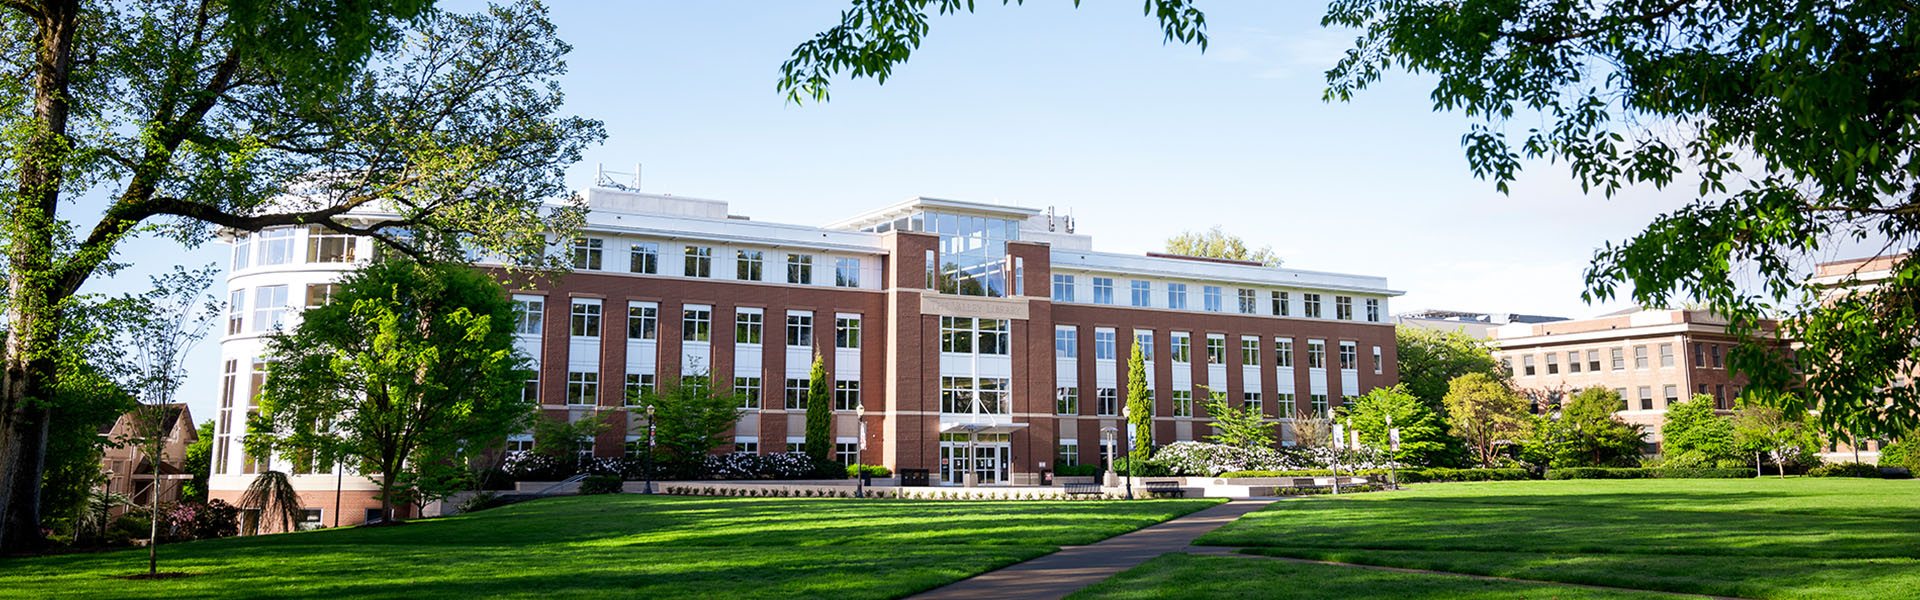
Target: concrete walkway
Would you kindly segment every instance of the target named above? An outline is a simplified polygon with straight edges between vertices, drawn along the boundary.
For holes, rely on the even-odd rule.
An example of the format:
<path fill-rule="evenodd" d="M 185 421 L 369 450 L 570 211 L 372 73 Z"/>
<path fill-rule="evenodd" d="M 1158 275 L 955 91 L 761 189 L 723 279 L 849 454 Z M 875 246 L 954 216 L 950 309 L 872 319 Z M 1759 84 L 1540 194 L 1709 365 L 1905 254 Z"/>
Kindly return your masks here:
<path fill-rule="evenodd" d="M 953 583 L 912 597 L 919 599 L 1058 599 L 1166 553 L 1186 551 L 1198 537 L 1238 518 L 1273 503 L 1274 498 L 1231 501 L 1162 523 L 1085 546 L 1066 547 L 1058 552 Z"/>

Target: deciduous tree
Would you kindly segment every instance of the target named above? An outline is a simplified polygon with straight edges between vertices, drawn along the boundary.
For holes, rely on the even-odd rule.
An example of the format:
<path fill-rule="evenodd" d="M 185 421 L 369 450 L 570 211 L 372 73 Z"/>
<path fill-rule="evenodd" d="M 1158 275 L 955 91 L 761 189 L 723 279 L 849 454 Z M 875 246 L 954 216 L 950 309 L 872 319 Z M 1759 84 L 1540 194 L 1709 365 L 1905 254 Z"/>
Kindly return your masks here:
<path fill-rule="evenodd" d="M 557 84 L 569 47 L 556 38 L 542 6 L 524 1 L 465 16 L 434 11 L 429 0 L 372 0 L 351 3 L 233 0 L 218 2 L 12 0 L 0 3 L 0 96 L 0 126 L 9 132 L 0 148 L 0 171 L 8 175 L 0 199 L 5 341 L 0 378 L 0 553 L 40 543 L 40 492 L 51 416 L 65 411 L 62 378 L 86 376 L 60 353 L 76 342 L 62 337 L 63 323 L 83 302 L 77 293 L 94 276 L 117 268 L 115 252 L 129 236 L 149 234 L 195 246 L 222 228 L 247 231 L 276 226 L 309 226 L 368 236 L 408 254 L 444 256 L 475 248 L 517 263 L 545 262 L 537 249 L 550 231 L 564 239 L 579 221 L 579 209 L 551 210 L 545 201 L 564 197 L 563 168 L 604 135 L 598 122 L 558 116 L 562 100 Z M 347 215 L 354 208 L 376 206 L 395 218 L 368 223 Z M 107 201 L 96 220 L 71 200 L 96 193 Z"/>
<path fill-rule="evenodd" d="M 668 471 L 687 477 L 697 476 L 702 460 L 715 448 L 727 442 L 724 437 L 741 417 L 739 397 L 730 390 L 712 385 L 709 376 L 681 378 L 661 384 L 658 389 L 645 392 L 641 398 L 641 404 L 652 407 L 654 422 L 654 435 L 658 448 L 663 452 L 662 462 Z"/>
<path fill-rule="evenodd" d="M 1715 413 L 1715 398 L 1702 394 L 1697 394 L 1685 401 L 1667 407 L 1662 428 L 1662 453 L 1667 464 L 1674 466 L 1736 467 L 1745 463 L 1735 444 L 1731 420 Z"/>
<path fill-rule="evenodd" d="M 1528 410 L 1529 402 L 1501 382 L 1481 373 L 1471 373 L 1452 380 L 1448 394 L 1443 399 L 1446 410 L 1450 433 L 1465 440 L 1474 457 L 1482 466 L 1493 467 L 1498 465 L 1502 447 L 1525 440 L 1531 430 L 1532 418 Z"/>
<path fill-rule="evenodd" d="M 1458 331 L 1438 331 L 1424 328 L 1403 326 L 1396 328 L 1396 352 L 1401 384 L 1405 385 L 1405 391 L 1426 403 L 1437 412 L 1443 410 L 1441 399 L 1449 392 L 1450 381 L 1470 373 L 1483 374 L 1496 381 L 1508 381 L 1510 374 L 1492 355 L 1487 342 Z"/>
<path fill-rule="evenodd" d="M 1528 460 L 1554 468 L 1589 466 L 1637 466 L 1645 438 L 1640 426 L 1627 424 L 1613 415 L 1622 405 L 1620 396 L 1614 391 L 1599 387 L 1591 387 L 1572 394 L 1537 423 L 1537 429 L 1527 444 Z"/>
<path fill-rule="evenodd" d="M 345 276 L 331 304 L 307 310 L 292 332 L 271 336 L 268 345 L 269 367 L 257 418 L 250 420 L 246 441 L 249 456 L 265 458 L 278 449 L 296 462 L 330 462 L 335 452 L 377 471 L 384 518 L 392 522 L 394 504 L 411 496 L 395 482 L 415 456 L 451 456 L 449 449 L 462 444 L 485 444 L 522 429 L 535 407 L 521 395 L 524 384 L 532 375 L 513 345 L 514 304 L 499 284 L 484 273 L 462 266 L 394 258 L 373 262 Z"/>
<path fill-rule="evenodd" d="M 1816 456 L 1820 443 L 1819 436 L 1804 418 L 1808 415 L 1791 413 L 1779 407 L 1798 404 L 1789 400 L 1759 398 L 1755 395 L 1770 393 L 1758 390 L 1749 390 L 1740 400 L 1732 419 L 1733 442 L 1745 451 L 1771 458 L 1780 469 L 1780 477 L 1784 478 L 1788 466 Z M 1756 471 L 1761 467 L 1756 460 Z"/>
<path fill-rule="evenodd" d="M 1238 236 L 1226 233 L 1221 226 L 1217 225 L 1204 232 L 1184 232 L 1167 240 L 1165 246 L 1166 253 L 1187 256 L 1226 259 L 1258 262 L 1269 267 L 1279 267 L 1283 261 L 1272 251 L 1270 245 L 1256 250 L 1250 250 L 1244 241 Z"/>
<path fill-rule="evenodd" d="M 1417 466 L 1442 466 L 1449 461 L 1455 442 L 1448 437 L 1446 424 L 1439 415 L 1405 389 L 1403 384 L 1387 388 L 1374 388 L 1354 401 L 1341 407 L 1341 420 L 1351 423 L 1358 432 L 1362 444 L 1393 457 L 1396 461 Z M 1400 451 L 1392 452 L 1387 418 L 1391 416 L 1391 426 L 1400 430 Z"/>

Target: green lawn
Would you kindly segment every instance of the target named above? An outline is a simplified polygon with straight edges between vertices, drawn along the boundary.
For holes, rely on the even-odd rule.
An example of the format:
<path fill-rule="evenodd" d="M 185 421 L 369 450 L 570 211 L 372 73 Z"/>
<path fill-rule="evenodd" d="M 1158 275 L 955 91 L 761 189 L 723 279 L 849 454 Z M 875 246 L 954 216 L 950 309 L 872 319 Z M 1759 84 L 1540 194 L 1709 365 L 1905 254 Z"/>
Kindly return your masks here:
<path fill-rule="evenodd" d="M 1225 557 L 1169 553 L 1070 596 L 1070 600 L 1115 600 L 1179 598 L 1240 598 L 1270 600 L 1405 600 L 1418 599 L 1479 600 L 1673 600 L 1676 595 L 1610 591 L 1546 584 L 1482 580 L 1457 576 L 1400 573 L 1335 566 L 1290 563 L 1252 558 Z"/>
<path fill-rule="evenodd" d="M 1794 478 L 1786 480 L 1605 480 L 1429 484 L 1402 492 L 1280 502 L 1200 538 L 1198 544 L 1246 547 L 1260 554 L 1643 589 L 1760 598 L 1910 598 L 1920 591 L 1920 481 Z"/>
<path fill-rule="evenodd" d="M 192 577 L 160 581 L 125 581 L 112 576 L 145 571 L 144 550 L 0 560 L 0 596 L 27 598 L 338 598 L 371 596 L 417 598 L 731 597 L 856 599 L 898 597 L 1054 551 L 1059 546 L 1089 543 L 1216 504 L 1212 499 L 1121 502 L 939 502 L 814 499 L 699 498 L 623 495 L 557 498 L 391 528 L 356 528 L 195 542 L 162 548 L 162 569 L 196 573 Z"/>

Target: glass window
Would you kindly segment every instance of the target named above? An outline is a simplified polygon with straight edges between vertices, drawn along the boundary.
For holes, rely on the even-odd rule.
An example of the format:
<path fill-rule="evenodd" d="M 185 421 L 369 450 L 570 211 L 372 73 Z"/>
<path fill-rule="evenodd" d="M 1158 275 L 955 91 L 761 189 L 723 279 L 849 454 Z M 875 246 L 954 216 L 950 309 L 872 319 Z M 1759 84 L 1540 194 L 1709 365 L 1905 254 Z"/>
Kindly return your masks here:
<path fill-rule="evenodd" d="M 250 234 L 242 233 L 236 235 L 232 243 L 231 263 L 230 270 L 236 271 L 250 267 L 253 249 L 251 242 L 252 238 Z"/>
<path fill-rule="evenodd" d="M 1374 374 L 1383 374 L 1382 348 L 1379 346 L 1374 346 L 1372 349 L 1373 367 Z"/>
<path fill-rule="evenodd" d="M 741 311 L 736 313 L 735 344 L 757 345 L 762 343 L 764 332 L 764 315 L 760 312 L 753 312 Z"/>
<path fill-rule="evenodd" d="M 602 307 L 598 301 L 576 299 L 571 302 L 570 325 L 570 334 L 575 337 L 598 337 L 600 333 Z"/>
<path fill-rule="evenodd" d="M 1325 362 L 1325 345 L 1323 341 L 1317 340 L 1308 340 L 1308 367 L 1314 369 L 1324 369 L 1326 365 Z"/>
<path fill-rule="evenodd" d="M 1135 331 L 1133 341 L 1134 345 L 1140 348 L 1142 352 L 1144 361 L 1151 362 L 1154 358 L 1152 332 L 1148 331 Z"/>
<path fill-rule="evenodd" d="M 630 272 L 642 274 L 658 274 L 658 244 L 649 242 L 637 242 L 631 244 L 630 257 Z"/>
<path fill-rule="evenodd" d="M 264 266 L 286 264 L 290 263 L 294 256 L 294 228 L 288 227 L 281 227 L 262 231 L 257 236 L 257 242 L 259 257 L 258 264 Z"/>
<path fill-rule="evenodd" d="M 1635 369 L 1647 369 L 1650 365 L 1649 355 L 1647 346 L 1642 345 L 1634 347 L 1634 363 Z"/>
<path fill-rule="evenodd" d="M 1095 335 L 1096 360 L 1116 360 L 1116 335 L 1113 330 L 1105 329 L 1097 329 Z"/>
<path fill-rule="evenodd" d="M 1261 394 L 1258 392 L 1243 392 L 1243 401 L 1242 406 L 1253 410 L 1254 411 L 1264 413 Z"/>
<path fill-rule="evenodd" d="M 227 306 L 228 320 L 227 334 L 234 335 L 241 333 L 243 325 L 244 315 L 246 308 L 245 293 L 244 289 L 231 290 L 230 300 Z"/>
<path fill-rule="evenodd" d="M 1290 419 L 1295 417 L 1296 409 L 1295 403 L 1297 399 L 1293 393 L 1275 393 L 1277 414 L 1278 418 Z"/>
<path fill-rule="evenodd" d="M 1173 416 L 1178 417 L 1192 417 L 1194 401 L 1192 391 L 1190 390 L 1174 390 L 1172 394 Z"/>
<path fill-rule="evenodd" d="M 1525 376 L 1532 376 L 1536 375 L 1535 359 L 1533 355 L 1527 355 L 1522 357 L 1523 368 Z"/>
<path fill-rule="evenodd" d="M 1340 366 L 1342 370 L 1353 370 L 1357 369 L 1357 348 L 1355 343 L 1348 341 L 1340 341 L 1338 346 Z"/>
<path fill-rule="evenodd" d="M 738 454 L 759 454 L 759 447 L 757 437 L 735 437 L 733 444 L 733 453 Z"/>
<path fill-rule="evenodd" d="M 1079 414 L 1078 395 L 1078 387 L 1066 386 L 1056 388 L 1056 414 L 1069 415 L 1075 415 Z"/>
<path fill-rule="evenodd" d="M 1303 316 L 1309 318 L 1321 318 L 1321 294 L 1308 293 L 1303 295 Z"/>
<path fill-rule="evenodd" d="M 685 246 L 684 276 L 706 278 L 711 276 L 712 249 L 709 247 Z"/>
<path fill-rule="evenodd" d="M 1057 327 L 1055 331 L 1055 346 L 1056 358 L 1077 358 L 1077 329 L 1069 327 Z"/>
<path fill-rule="evenodd" d="M 1352 297 L 1346 296 L 1335 296 L 1336 319 L 1341 320 L 1353 320 L 1353 301 Z"/>
<path fill-rule="evenodd" d="M 1316 418 L 1326 419 L 1331 416 L 1329 401 L 1327 394 L 1310 394 L 1310 401 L 1311 409 Z"/>
<path fill-rule="evenodd" d="M 1281 291 L 1271 291 L 1272 314 L 1275 316 L 1290 316 L 1289 297 L 1289 293 Z"/>
<path fill-rule="evenodd" d="M 1624 349 L 1620 348 L 1610 348 L 1611 366 L 1613 371 L 1620 371 L 1625 369 Z"/>
<path fill-rule="evenodd" d="M 308 284 L 306 288 L 306 298 L 305 307 L 310 309 L 324 306 L 330 303 L 333 297 L 345 289 L 339 284 Z"/>
<path fill-rule="evenodd" d="M 1203 296 L 1204 310 L 1211 312 L 1221 312 L 1223 308 L 1222 289 L 1218 286 L 1203 286 Z"/>
<path fill-rule="evenodd" d="M 1723 364 L 1721 354 L 1721 346 L 1718 344 L 1711 344 L 1710 349 L 1713 368 L 1722 368 Z"/>
<path fill-rule="evenodd" d="M 604 240 L 592 238 L 574 238 L 571 247 L 572 268 L 576 270 L 602 270 L 603 247 Z"/>
<path fill-rule="evenodd" d="M 1168 304 L 1167 308 L 1181 310 L 1186 309 L 1188 305 L 1187 300 L 1187 285 L 1183 283 L 1167 283 Z"/>
<path fill-rule="evenodd" d="M 1052 300 L 1056 302 L 1074 302 L 1074 275 L 1053 274 L 1052 279 Z"/>
<path fill-rule="evenodd" d="M 1669 343 L 1659 344 L 1660 367 L 1666 368 L 1675 366 L 1674 351 L 1673 344 Z"/>
<path fill-rule="evenodd" d="M 1096 390 L 1097 408 L 1097 416 L 1114 416 L 1118 414 L 1117 388 L 1097 388 Z"/>
<path fill-rule="evenodd" d="M 276 330 L 281 327 L 288 308 L 288 285 L 283 285 L 257 287 L 255 291 L 254 324 L 253 329 L 257 332 Z"/>
<path fill-rule="evenodd" d="M 860 382 L 856 380 L 836 380 L 834 391 L 834 410 L 845 411 L 857 410 L 861 403 Z"/>
<path fill-rule="evenodd" d="M 1130 282 L 1131 305 L 1137 307 L 1151 307 L 1151 282 L 1142 280 L 1134 280 Z"/>
<path fill-rule="evenodd" d="M 835 447 L 835 454 L 840 464 L 847 466 L 852 466 L 858 462 L 858 446 L 857 442 L 836 442 Z"/>
<path fill-rule="evenodd" d="M 1369 298 L 1365 300 L 1366 316 L 1367 322 L 1381 322 L 1380 305 L 1379 299 Z"/>
<path fill-rule="evenodd" d="M 711 333 L 711 311 L 710 307 L 689 305 L 683 308 L 683 342 L 709 342 Z"/>
<path fill-rule="evenodd" d="M 1190 363 L 1190 335 L 1186 333 L 1178 332 L 1171 333 L 1170 344 L 1170 351 L 1172 363 Z"/>
<path fill-rule="evenodd" d="M 1291 368 L 1294 366 L 1293 361 L 1293 344 L 1290 338 L 1275 339 L 1275 344 L 1276 366 L 1282 368 Z"/>
<path fill-rule="evenodd" d="M 950 414 L 967 413 L 973 412 L 973 391 L 974 380 L 969 377 L 943 377 L 941 379 L 941 412 Z"/>
<path fill-rule="evenodd" d="M 1652 410 L 1653 406 L 1653 394 L 1651 386 L 1639 386 L 1637 389 L 1639 397 L 1639 406 L 1640 410 Z"/>
<path fill-rule="evenodd" d="M 941 334 L 942 352 L 951 353 L 969 354 L 973 353 L 973 319 L 965 317 L 950 317 L 942 316 L 941 321 Z"/>
<path fill-rule="evenodd" d="M 353 236 L 347 234 L 334 232 L 322 226 L 314 225 L 309 227 L 308 238 L 308 263 L 341 263 L 354 262 L 357 244 Z"/>
<path fill-rule="evenodd" d="M 763 251 L 755 250 L 736 250 L 736 279 L 744 281 L 763 281 Z"/>
<path fill-rule="evenodd" d="M 1545 363 L 1546 373 L 1550 375 L 1559 373 L 1558 353 L 1545 353 Z"/>
<path fill-rule="evenodd" d="M 836 324 L 835 347 L 846 349 L 859 349 L 861 344 L 861 317 L 846 317 L 836 317 Z"/>
<path fill-rule="evenodd" d="M 860 286 L 860 258 L 837 258 L 835 266 L 835 285 L 839 287 L 847 287 L 856 288 Z"/>
<path fill-rule="evenodd" d="M 1665 400 L 1665 408 L 1669 408 L 1679 402 L 1677 385 L 1665 385 L 1663 389 Z"/>
<path fill-rule="evenodd" d="M 1056 460 L 1058 465 L 1063 466 L 1075 466 L 1079 465 L 1079 448 L 1077 440 L 1060 440 L 1057 445 Z"/>
<path fill-rule="evenodd" d="M 787 259 L 787 283 L 794 284 L 812 284 L 812 263 L 813 259 L 812 255 L 796 254 L 788 254 Z"/>
<path fill-rule="evenodd" d="M 1110 305 L 1114 304 L 1113 278 L 1094 277 L 1092 278 L 1093 300 L 1094 304 Z"/>
<path fill-rule="evenodd" d="M 1237 292 L 1237 299 L 1238 311 L 1242 314 L 1255 314 L 1257 311 L 1257 300 L 1256 291 L 1249 289 L 1239 289 Z"/>
<path fill-rule="evenodd" d="M 787 317 L 787 347 L 812 347 L 813 318 L 811 315 L 789 313 Z"/>
<path fill-rule="evenodd" d="M 975 347 L 979 353 L 985 355 L 1010 355 L 1010 321 L 999 319 L 975 319 L 978 330 L 978 342 Z"/>
<path fill-rule="evenodd" d="M 1210 335 L 1206 340 L 1206 355 L 1208 364 L 1225 364 L 1225 342 L 1224 337 L 1220 336 Z"/>
<path fill-rule="evenodd" d="M 1588 364 L 1588 370 L 1591 372 L 1598 372 L 1601 370 L 1598 350 L 1587 350 L 1586 353 Z"/>
<path fill-rule="evenodd" d="M 541 333 L 544 305 L 544 300 L 540 298 L 515 299 L 515 320 L 514 327 L 515 333 L 525 335 L 537 335 Z"/>
<path fill-rule="evenodd" d="M 626 374 L 625 379 L 625 406 L 640 406 L 645 404 L 646 396 L 655 390 L 655 374 L 641 373 L 639 374 Z"/>
<path fill-rule="evenodd" d="M 762 379 L 758 377 L 748 377 L 736 376 L 733 380 L 734 393 L 739 403 L 739 408 L 750 409 L 757 409 L 761 407 L 761 399 Z"/>
<path fill-rule="evenodd" d="M 1256 338 L 1241 338 L 1241 345 L 1242 363 L 1243 367 L 1251 367 L 1260 365 L 1259 348 L 1259 340 Z"/>
<path fill-rule="evenodd" d="M 568 405 L 597 405 L 598 387 L 598 372 L 568 372 L 567 381 L 567 393 L 566 400 Z"/>
<path fill-rule="evenodd" d="M 784 407 L 788 410 L 803 410 L 807 408 L 810 380 L 805 378 L 787 378 L 784 392 L 785 398 Z"/>

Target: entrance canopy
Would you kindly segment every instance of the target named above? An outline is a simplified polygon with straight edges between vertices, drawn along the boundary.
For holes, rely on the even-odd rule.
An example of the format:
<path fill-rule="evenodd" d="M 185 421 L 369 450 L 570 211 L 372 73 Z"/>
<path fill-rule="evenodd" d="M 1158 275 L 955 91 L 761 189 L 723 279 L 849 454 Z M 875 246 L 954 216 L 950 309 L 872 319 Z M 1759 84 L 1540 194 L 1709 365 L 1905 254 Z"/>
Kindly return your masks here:
<path fill-rule="evenodd" d="M 1018 430 L 1028 427 L 1028 423 L 997 422 L 985 421 L 960 421 L 952 422 L 942 421 L 940 433 L 947 434 L 1009 434 Z"/>

